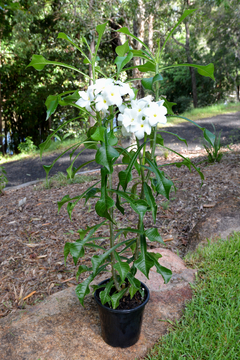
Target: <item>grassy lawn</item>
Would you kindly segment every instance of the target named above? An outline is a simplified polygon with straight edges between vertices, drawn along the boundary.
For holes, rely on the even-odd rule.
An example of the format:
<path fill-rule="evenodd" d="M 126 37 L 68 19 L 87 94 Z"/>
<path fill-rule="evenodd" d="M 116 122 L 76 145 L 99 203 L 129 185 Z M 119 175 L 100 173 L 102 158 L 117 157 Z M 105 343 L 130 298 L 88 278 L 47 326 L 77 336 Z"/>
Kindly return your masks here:
<path fill-rule="evenodd" d="M 240 359 L 240 264 L 240 233 L 235 233 L 228 241 L 220 240 L 201 249 L 186 259 L 187 263 L 198 269 L 198 278 L 196 284 L 193 286 L 194 296 L 191 302 L 187 304 L 184 315 L 180 321 L 174 325 L 168 334 L 161 338 L 145 359 L 152 360 L 176 360 L 180 359 L 195 360 L 235 360 Z"/>
<path fill-rule="evenodd" d="M 185 112 L 179 115 L 188 118 L 194 121 L 219 115 L 224 114 L 240 111 L 240 103 L 228 103 L 227 105 L 221 104 L 214 105 L 201 108 L 192 109 Z M 166 126 L 173 125 L 183 122 L 187 121 L 186 120 L 172 117 L 170 118 L 169 118 L 167 123 Z"/>

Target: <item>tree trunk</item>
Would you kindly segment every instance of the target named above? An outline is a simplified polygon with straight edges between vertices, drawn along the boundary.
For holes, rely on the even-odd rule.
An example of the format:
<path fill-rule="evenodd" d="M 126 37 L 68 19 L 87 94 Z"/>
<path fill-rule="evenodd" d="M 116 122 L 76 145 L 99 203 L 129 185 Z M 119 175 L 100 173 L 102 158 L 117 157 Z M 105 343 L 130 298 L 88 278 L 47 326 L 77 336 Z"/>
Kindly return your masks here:
<path fill-rule="evenodd" d="M 149 19 L 148 40 L 148 45 L 151 52 L 153 51 L 153 24 L 154 16 L 151 14 L 150 13 Z"/>
<path fill-rule="evenodd" d="M 145 9 L 143 0 L 139 0 L 138 2 L 137 13 L 133 23 L 133 29 L 134 35 L 140 39 L 142 41 L 144 41 L 144 30 L 145 20 L 144 22 Z M 137 97 L 140 98 L 144 97 L 144 92 L 143 88 L 141 84 L 141 80 L 137 80 L 135 83 L 136 88 L 138 89 L 138 93 Z M 140 78 L 142 77 L 142 73 L 136 68 L 137 69 L 133 69 L 133 78 Z M 137 57 L 134 57 L 133 60 L 134 66 L 139 66 L 141 63 L 141 59 Z M 135 42 L 135 48 L 136 50 L 140 50 L 142 46 L 140 42 Z"/>
<path fill-rule="evenodd" d="M 239 97 L 240 93 L 239 95 L 240 89 L 240 85 L 237 85 L 236 94 L 237 92 L 237 100 L 239 103 L 240 99 L 240 95 Z"/>
<path fill-rule="evenodd" d="M 3 140 L 2 133 L 3 128 L 2 123 L 2 104 L 1 87 L 1 73 L 0 75 L 0 152 L 2 152 L 4 156 Z M 0 68 L 1 66 L 1 52 L 0 54 Z M 1 37 L 0 39 L 0 49 L 1 47 Z"/>
<path fill-rule="evenodd" d="M 189 72 L 190 70 L 192 89 L 192 93 L 194 108 L 197 108 L 198 106 L 197 101 L 198 103 L 197 96 L 197 89 L 196 82 L 195 71 L 193 67 L 189 67 Z M 187 57 L 187 62 L 191 64 L 193 63 L 190 52 L 190 36 L 189 25 L 188 21 L 185 22 L 186 38 L 186 47 L 185 45 Z"/>

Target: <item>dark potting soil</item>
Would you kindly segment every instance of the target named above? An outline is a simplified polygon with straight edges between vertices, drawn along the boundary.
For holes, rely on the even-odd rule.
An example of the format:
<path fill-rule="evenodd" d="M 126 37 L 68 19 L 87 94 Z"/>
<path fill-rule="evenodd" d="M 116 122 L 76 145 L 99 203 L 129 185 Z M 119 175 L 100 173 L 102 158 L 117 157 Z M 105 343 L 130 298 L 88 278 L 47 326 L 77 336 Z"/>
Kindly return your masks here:
<path fill-rule="evenodd" d="M 141 295 L 138 290 L 132 298 L 131 300 L 130 295 L 124 296 L 123 297 L 119 302 L 119 306 L 114 310 L 128 310 L 133 309 L 137 307 L 143 303 L 146 300 L 147 296 L 147 292 L 144 288 L 144 295 L 143 299 Z M 109 303 L 105 303 L 104 306 L 110 308 L 112 308 L 111 303 L 109 306 Z M 99 297 L 99 293 L 97 293 L 97 297 L 100 302 L 101 302 L 100 298 Z M 113 291 L 112 291 L 111 295 L 115 292 Z M 101 289 L 104 290 L 104 289 L 105 288 Z"/>

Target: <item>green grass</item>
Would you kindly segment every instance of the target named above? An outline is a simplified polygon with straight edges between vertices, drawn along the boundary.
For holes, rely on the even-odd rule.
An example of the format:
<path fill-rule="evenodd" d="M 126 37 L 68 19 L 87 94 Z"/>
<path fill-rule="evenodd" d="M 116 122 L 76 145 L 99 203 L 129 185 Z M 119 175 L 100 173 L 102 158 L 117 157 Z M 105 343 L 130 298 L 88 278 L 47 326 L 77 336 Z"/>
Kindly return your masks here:
<path fill-rule="evenodd" d="M 58 173 L 51 177 L 48 182 L 49 184 L 47 185 L 46 181 L 41 183 L 40 184 L 35 186 L 35 189 L 39 191 L 44 190 L 50 188 L 58 188 L 69 185 L 70 184 L 79 184 L 87 182 L 90 182 L 96 179 L 98 179 L 98 175 L 94 174 L 95 175 L 89 175 L 85 174 L 79 175 L 75 175 L 74 179 L 68 179 L 66 175 L 62 172 L 58 172 Z"/>
<path fill-rule="evenodd" d="M 44 154 L 57 153 L 63 152 L 65 150 L 69 147 L 79 142 L 84 140 L 85 136 L 81 135 L 80 137 L 73 139 L 68 139 L 61 142 L 59 141 L 55 141 L 57 142 L 52 141 L 50 147 L 43 153 L 43 157 L 44 159 Z M 0 165 L 6 163 L 6 162 L 17 161 L 22 160 L 28 158 L 33 158 L 40 155 L 40 150 L 35 150 L 37 151 L 26 153 L 22 153 L 11 155 L 1 156 L 1 152 L 0 155 Z"/>
<path fill-rule="evenodd" d="M 227 105 L 221 104 L 214 105 L 201 108 L 192 109 L 181 114 L 179 115 L 188 118 L 194 121 L 219 115 L 224 114 L 240 111 L 240 103 L 228 103 Z M 173 118 L 168 118 L 168 120 L 165 126 L 174 125 L 178 124 L 179 123 L 187 121 L 182 119 L 171 117 Z"/>
<path fill-rule="evenodd" d="M 176 360 L 180 359 L 195 360 L 235 360 L 240 359 L 240 281 L 240 233 L 235 233 L 228 241 L 220 240 L 205 247 L 200 249 L 194 254 L 188 257 L 187 261 L 198 268 L 198 278 L 196 284 L 193 286 L 194 296 L 191 302 L 187 304 L 184 315 L 180 321 L 176 323 L 169 333 L 161 338 L 145 359 L 152 360 Z"/>

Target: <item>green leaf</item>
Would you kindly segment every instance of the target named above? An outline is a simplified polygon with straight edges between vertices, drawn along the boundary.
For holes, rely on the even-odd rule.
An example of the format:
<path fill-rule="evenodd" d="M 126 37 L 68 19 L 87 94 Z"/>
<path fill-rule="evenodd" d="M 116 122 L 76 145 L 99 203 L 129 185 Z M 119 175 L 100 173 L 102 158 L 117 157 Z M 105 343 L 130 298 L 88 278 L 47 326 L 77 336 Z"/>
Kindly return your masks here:
<path fill-rule="evenodd" d="M 162 130 L 161 129 L 161 133 L 167 133 L 171 135 L 176 136 L 178 139 L 186 144 L 187 147 L 188 145 L 186 139 L 184 139 L 175 133 L 170 132 Z"/>
<path fill-rule="evenodd" d="M 95 53 L 96 55 L 101 41 L 102 36 L 105 30 L 106 26 L 108 22 L 104 22 L 106 23 L 98 25 L 96 27 L 96 31 L 98 32 L 99 36 L 97 41 L 96 50 L 95 48 Z"/>
<path fill-rule="evenodd" d="M 150 170 L 155 173 L 156 179 L 156 185 L 155 183 L 157 193 L 162 195 L 168 199 L 169 199 L 169 195 L 172 185 L 173 187 L 173 182 L 165 177 L 164 174 L 164 172 L 159 170 L 157 167 L 157 165 L 149 159 L 146 159 L 147 163 L 148 162 Z"/>
<path fill-rule="evenodd" d="M 143 185 L 144 189 L 144 192 L 146 200 L 151 209 L 152 213 L 152 218 L 153 216 L 154 223 L 156 223 L 156 220 L 157 206 L 151 189 L 145 181 Z"/>
<path fill-rule="evenodd" d="M 94 198 L 96 194 L 96 193 L 100 191 L 101 190 L 97 188 L 94 188 L 90 189 L 87 193 L 85 197 L 85 206 L 87 202 L 90 198 Z"/>
<path fill-rule="evenodd" d="M 49 95 L 45 103 L 45 104 L 47 108 L 47 113 L 46 120 L 48 120 L 51 115 L 56 111 L 58 104 L 58 95 Z"/>
<path fill-rule="evenodd" d="M 79 196 L 73 197 L 75 198 L 70 198 L 69 195 L 65 195 L 62 199 L 62 200 L 58 202 L 58 214 L 62 206 L 66 203 L 70 201 L 75 200 L 77 199 L 78 201 L 83 198 L 84 198 L 87 192 L 92 189 L 95 185 L 99 183 L 101 181 L 98 181 L 90 187 Z"/>
<path fill-rule="evenodd" d="M 163 79 L 163 77 L 159 74 L 157 74 L 153 77 L 147 78 L 143 78 L 142 81 L 141 81 L 144 88 L 150 90 L 154 91 L 153 86 L 154 83 L 158 81 L 162 81 Z"/>
<path fill-rule="evenodd" d="M 76 287 L 75 291 L 77 296 L 79 300 L 83 307 L 84 305 L 84 299 L 86 295 L 90 293 L 90 289 L 89 286 L 91 282 L 94 278 L 93 274 L 92 276 L 91 274 L 89 277 Z"/>
<path fill-rule="evenodd" d="M 156 241 L 165 245 L 165 244 L 157 229 L 158 228 L 150 228 L 145 231 L 145 233 L 147 238 L 151 241 Z"/>
<path fill-rule="evenodd" d="M 117 158 L 118 158 L 119 154 L 117 150 L 112 147 L 109 143 L 109 139 L 107 133 L 107 129 L 105 129 L 104 140 L 104 141 L 101 146 L 97 151 L 95 158 L 96 163 L 97 163 L 105 167 L 109 173 L 112 173 L 113 171 L 113 163 L 112 159 Z"/>
<path fill-rule="evenodd" d="M 28 66 L 27 67 L 33 66 L 36 70 L 40 71 L 47 65 L 56 65 L 64 67 L 69 68 L 80 73 L 84 76 L 88 78 L 90 78 L 89 76 L 85 74 L 81 71 L 74 67 L 60 62 L 50 61 L 46 59 L 41 55 L 33 55 L 32 60 Z"/>
<path fill-rule="evenodd" d="M 103 217 L 113 222 L 113 221 L 109 213 L 108 214 L 108 209 L 114 206 L 114 202 L 113 199 L 108 196 L 107 191 L 107 170 L 103 168 L 101 170 L 101 197 L 98 201 L 95 206 L 95 209 L 97 213 L 100 217 Z"/>
<path fill-rule="evenodd" d="M 122 281 L 124 282 L 127 275 L 130 270 L 130 267 L 128 263 L 126 262 L 122 262 L 120 257 L 117 252 L 114 252 L 114 255 L 117 261 L 117 263 L 115 263 L 113 267 L 117 270 L 120 276 Z"/>
<path fill-rule="evenodd" d="M 126 64 L 131 60 L 133 56 L 132 52 L 129 52 L 127 55 L 122 57 L 123 56 L 117 56 L 114 62 L 116 64 L 117 68 L 117 70 L 118 74 L 119 74 Z"/>
<path fill-rule="evenodd" d="M 76 102 L 80 99 L 79 91 L 76 91 L 72 94 L 64 97 L 59 100 L 58 101 L 61 106 L 66 106 L 70 104 L 72 104 Z"/>
<path fill-rule="evenodd" d="M 91 136 L 92 139 L 96 141 L 100 141 L 104 142 L 104 136 L 106 129 L 106 128 L 102 126 L 98 126 L 100 127 L 97 127 L 95 131 Z"/>
<path fill-rule="evenodd" d="M 145 43 L 131 33 L 130 32 L 127 27 L 123 27 L 119 29 L 118 28 L 117 32 L 120 32 L 130 36 L 142 44 L 149 52 L 150 54 L 151 52 Z"/>
<path fill-rule="evenodd" d="M 205 128 L 204 127 L 203 133 L 205 140 L 209 143 L 214 147 L 216 136 L 211 132 Z"/>
<path fill-rule="evenodd" d="M 113 309 L 115 309 L 119 306 L 119 302 L 126 292 L 127 290 L 127 288 L 124 289 L 111 296 L 111 301 Z"/>
<path fill-rule="evenodd" d="M 172 272 L 171 270 L 166 268 L 166 267 L 160 265 L 158 261 L 158 257 L 157 254 L 148 252 L 148 257 L 152 259 L 157 270 L 157 273 L 161 274 L 164 280 L 165 284 L 169 282 L 172 276 Z"/>
<path fill-rule="evenodd" d="M 128 273 L 127 277 L 131 286 L 129 289 L 129 291 L 131 299 L 132 299 L 136 292 L 139 291 L 139 290 L 141 286 L 141 282 L 137 279 L 130 273 Z"/>
<path fill-rule="evenodd" d="M 123 57 L 130 49 L 128 43 L 128 39 L 123 45 L 117 46 L 115 50 L 118 56 Z"/>
<path fill-rule="evenodd" d="M 89 271 L 91 271 L 91 268 L 90 268 L 85 265 L 80 265 L 76 274 L 76 278 L 77 282 L 80 275 L 81 274 L 84 272 Z"/>
<path fill-rule="evenodd" d="M 148 60 L 145 64 L 137 66 L 138 70 L 142 72 L 149 72 L 147 71 L 155 72 L 156 69 L 155 64 L 149 61 Z"/>
<path fill-rule="evenodd" d="M 131 207 L 140 217 L 142 219 L 145 214 L 148 210 L 149 207 L 148 206 L 147 202 L 144 200 L 134 200 L 128 195 L 125 192 L 111 189 L 111 191 L 122 197 L 129 203 Z"/>
<path fill-rule="evenodd" d="M 59 38 L 67 40 L 69 42 L 80 51 L 83 56 L 85 57 L 84 62 L 84 64 L 86 60 L 88 64 L 90 61 L 86 54 L 83 51 L 76 43 L 71 40 L 71 38 L 64 33 L 62 32 L 61 32 L 59 33 L 57 38 Z"/>
<path fill-rule="evenodd" d="M 177 23 L 174 27 L 170 32 L 167 37 L 162 47 L 161 52 L 162 52 L 168 40 L 171 36 L 180 23 L 183 22 L 184 19 L 189 15 L 196 11 L 196 9 L 192 9 L 190 10 L 185 10 L 183 14 L 180 18 Z"/>
<path fill-rule="evenodd" d="M 137 150 L 132 157 L 126 170 L 120 171 L 118 175 L 119 177 L 119 182 L 122 187 L 124 190 L 125 191 L 129 182 L 132 180 L 132 169 L 137 160 L 137 158 L 141 150 L 146 143 L 145 141 Z M 130 154 L 127 155 L 130 157 Z"/>
<path fill-rule="evenodd" d="M 113 283 L 114 283 L 112 279 L 111 281 L 107 283 L 107 285 L 104 290 L 99 293 L 99 296 L 102 304 L 103 306 L 106 302 L 110 302 L 111 300 L 109 293 L 110 293 L 112 286 L 113 288 Z"/>
<path fill-rule="evenodd" d="M 147 250 L 145 235 L 140 235 L 141 249 L 141 253 L 137 260 L 134 261 L 134 264 L 136 268 L 140 271 L 149 279 L 149 272 L 152 266 L 154 266 L 154 262 L 153 260 L 148 254 L 146 248 Z"/>
<path fill-rule="evenodd" d="M 190 67 L 197 68 L 199 73 L 204 76 L 206 77 L 210 77 L 213 80 L 215 80 L 214 75 L 214 65 L 211 63 L 207 65 L 206 66 L 193 64 L 189 63 L 184 63 L 186 64 L 176 64 L 168 66 L 161 68 L 161 71 L 171 68 L 176 67 Z"/>
<path fill-rule="evenodd" d="M 174 114 L 172 108 L 174 105 L 177 105 L 177 103 L 167 101 L 167 99 L 163 97 L 161 97 L 162 101 L 163 99 L 164 101 L 163 107 L 164 105 L 167 109 L 167 114 L 173 115 Z"/>

